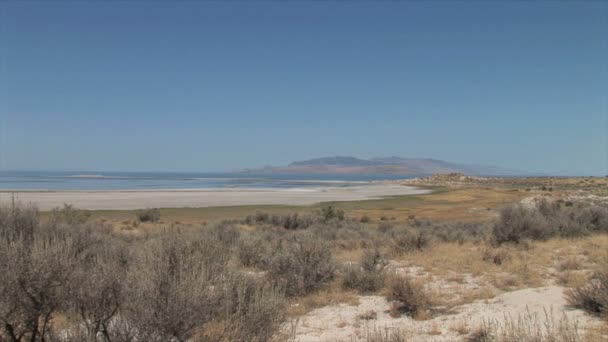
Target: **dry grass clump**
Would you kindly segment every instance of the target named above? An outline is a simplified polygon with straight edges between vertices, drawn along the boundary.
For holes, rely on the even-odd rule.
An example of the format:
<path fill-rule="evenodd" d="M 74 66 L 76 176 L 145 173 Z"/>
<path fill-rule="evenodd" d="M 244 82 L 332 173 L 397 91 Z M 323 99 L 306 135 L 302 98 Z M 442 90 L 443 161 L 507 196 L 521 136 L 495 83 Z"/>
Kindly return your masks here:
<path fill-rule="evenodd" d="M 381 289 L 384 285 L 385 274 L 384 273 L 385 268 L 388 263 L 386 259 L 383 257 L 378 249 L 366 250 L 359 263 L 345 266 L 342 278 L 342 288 L 349 290 L 356 290 L 362 293 L 368 293 L 375 292 Z"/>
<path fill-rule="evenodd" d="M 161 213 L 160 214 L 160 209 L 156 208 L 149 208 L 145 209 L 137 210 L 135 212 L 137 219 L 141 222 L 156 222 L 160 221 Z"/>
<path fill-rule="evenodd" d="M 490 262 L 498 266 L 499 266 L 508 261 L 512 259 L 511 251 L 507 248 L 503 246 L 499 247 L 493 247 L 487 246 L 483 249 L 482 256 L 482 261 Z"/>
<path fill-rule="evenodd" d="M 406 342 L 412 340 L 412 334 L 405 331 L 405 330 L 395 327 L 385 327 L 381 328 L 373 326 L 375 327 L 366 327 L 364 334 L 363 340 L 366 342 Z"/>
<path fill-rule="evenodd" d="M 387 279 L 387 300 L 392 303 L 391 311 L 391 315 L 398 317 L 403 313 L 416 319 L 425 319 L 429 317 L 430 311 L 432 305 L 430 297 L 422 284 L 413 280 L 406 276 L 394 274 Z"/>
<path fill-rule="evenodd" d="M 554 315 L 552 311 L 544 311 L 544 317 L 528 312 L 516 317 L 505 316 L 503 320 L 495 320 L 485 321 L 482 326 L 470 333 L 466 340 L 469 342 L 511 342 L 515 341 L 528 342 L 577 342 L 582 340 L 583 338 L 578 326 L 578 322 L 572 321 L 564 314 L 559 318 Z"/>

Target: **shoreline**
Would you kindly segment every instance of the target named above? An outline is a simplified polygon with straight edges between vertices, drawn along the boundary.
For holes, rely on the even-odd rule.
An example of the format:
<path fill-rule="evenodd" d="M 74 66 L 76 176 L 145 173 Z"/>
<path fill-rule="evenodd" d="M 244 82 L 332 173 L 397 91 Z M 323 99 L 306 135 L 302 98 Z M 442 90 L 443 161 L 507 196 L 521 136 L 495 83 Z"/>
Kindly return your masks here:
<path fill-rule="evenodd" d="M 342 201 L 354 201 L 376 199 L 393 196 L 429 194 L 432 190 L 392 183 L 372 183 L 365 185 L 342 187 L 288 188 L 212 188 L 190 189 L 128 189 L 94 190 L 0 190 L 0 205 L 10 204 L 13 199 L 18 202 L 35 205 L 41 210 L 49 210 L 69 203 L 80 209 L 99 210 L 128 210 L 154 207 L 161 208 L 179 208 L 188 207 L 192 208 L 255 205 L 311 205 L 323 202 Z"/>

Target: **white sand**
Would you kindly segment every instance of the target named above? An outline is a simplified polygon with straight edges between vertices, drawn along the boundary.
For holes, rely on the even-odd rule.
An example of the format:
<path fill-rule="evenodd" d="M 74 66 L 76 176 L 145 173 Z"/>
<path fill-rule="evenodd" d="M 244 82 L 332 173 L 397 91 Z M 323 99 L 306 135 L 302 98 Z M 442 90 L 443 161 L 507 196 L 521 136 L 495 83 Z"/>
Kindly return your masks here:
<path fill-rule="evenodd" d="M 468 334 L 486 323 L 491 324 L 503 322 L 507 319 L 515 320 L 533 317 L 540 328 L 551 322 L 556 326 L 565 318 L 572 324 L 577 324 L 581 337 L 587 328 L 600 322 L 598 318 L 590 317 L 581 310 L 569 308 L 563 294 L 565 288 L 553 286 L 504 293 L 488 301 L 479 301 L 456 308 L 457 313 L 439 315 L 429 320 L 419 321 L 406 317 L 392 318 L 388 312 L 390 305 L 383 296 L 363 296 L 359 298 L 359 305 L 354 306 L 346 304 L 328 306 L 314 310 L 300 318 L 296 331 L 296 342 L 318 342 L 339 341 L 350 342 L 364 339 L 367 330 L 380 329 L 398 329 L 410 337 L 412 341 L 435 341 L 440 342 L 465 341 Z M 376 313 L 376 318 L 368 321 L 361 320 L 358 316 L 372 311 Z M 468 332 L 462 335 L 455 331 L 457 326 L 465 326 Z"/>
<path fill-rule="evenodd" d="M 429 190 L 395 184 L 377 183 L 362 186 L 276 189 L 269 188 L 245 189 L 185 189 L 163 190 L 98 190 L 88 191 L 84 190 L 72 191 L 65 190 L 59 191 L 52 190 L 22 191 L 12 191 L 4 190 L 0 192 L 0 203 L 5 204 L 10 203 L 14 199 L 23 203 L 32 203 L 42 210 L 46 210 L 61 206 L 65 203 L 84 209 L 136 209 L 152 207 L 168 208 L 183 207 L 203 207 L 249 205 L 307 205 L 329 201 L 351 201 L 381 198 L 387 196 L 424 194 L 429 192 Z"/>

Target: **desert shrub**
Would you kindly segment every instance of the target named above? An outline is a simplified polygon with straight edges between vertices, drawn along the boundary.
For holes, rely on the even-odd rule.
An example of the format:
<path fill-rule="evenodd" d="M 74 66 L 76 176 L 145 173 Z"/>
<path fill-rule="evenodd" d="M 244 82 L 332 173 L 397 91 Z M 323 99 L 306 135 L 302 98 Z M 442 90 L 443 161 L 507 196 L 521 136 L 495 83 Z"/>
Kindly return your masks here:
<path fill-rule="evenodd" d="M 49 339 L 52 328 L 52 315 L 64 306 L 66 293 L 64 289 L 75 266 L 75 261 L 79 254 L 79 244 L 75 242 L 69 232 L 59 227 L 40 224 L 36 210 L 32 208 L 13 206 L 8 208 L 0 208 L 0 293 L 0 340 L 20 341 L 21 340 L 38 341 Z"/>
<path fill-rule="evenodd" d="M 367 223 L 371 222 L 371 220 L 368 215 L 363 215 L 362 217 L 361 215 L 360 222 L 363 223 Z"/>
<path fill-rule="evenodd" d="M 388 262 L 380 253 L 378 249 L 366 250 L 359 263 L 354 265 L 348 265 L 344 267 L 342 282 L 342 286 L 344 289 L 357 290 L 363 293 L 375 292 L 383 287 L 385 277 L 384 270 Z"/>
<path fill-rule="evenodd" d="M 241 243 L 240 234 L 231 222 L 225 222 L 210 228 L 188 228 L 154 231 L 139 235 L 114 234 L 110 226 L 88 223 L 73 216 L 70 207 L 63 214 L 58 210 L 54 214 L 66 216 L 40 221 L 36 208 L 15 205 L 0 209 L 0 330 L 0 341 L 131 341 L 169 341 L 204 340 L 206 335 L 217 341 L 267 341 L 273 339 L 285 321 L 285 295 L 278 282 L 272 284 L 262 276 L 252 279 L 237 275 L 229 263 L 236 247 Z M 327 264 L 316 260 L 315 246 L 294 251 L 295 265 L 306 265 L 318 270 Z M 264 237 L 273 236 L 269 244 L 286 239 L 281 233 L 293 233 L 281 228 L 277 234 L 262 231 Z M 297 280 L 320 281 L 312 271 L 301 271 L 305 266 L 295 269 L 302 273 Z M 213 335 L 213 331 L 221 331 L 221 335 Z M 271 259 L 272 249 L 267 254 Z"/>
<path fill-rule="evenodd" d="M 608 232 L 608 208 L 599 206 L 591 206 L 578 211 L 579 215 L 576 219 L 580 222 L 582 222 L 587 225 L 588 229 L 592 232 Z"/>
<path fill-rule="evenodd" d="M 502 247 L 491 247 L 487 246 L 489 247 L 484 248 L 482 252 L 482 260 L 486 262 L 490 262 L 494 264 L 499 266 L 511 259 L 511 254 L 508 248 Z"/>
<path fill-rule="evenodd" d="M 35 207 L 18 205 L 13 204 L 11 207 L 0 207 L 0 237 L 7 243 L 18 240 L 23 241 L 30 241 L 33 239 L 35 230 L 39 227 L 39 216 L 38 211 Z"/>
<path fill-rule="evenodd" d="M 155 341 L 165 341 L 174 340 L 183 341 L 191 339 L 200 325 L 210 321 L 214 318 L 221 302 L 221 292 L 218 287 L 221 283 L 222 274 L 221 269 L 215 267 L 217 262 L 213 260 L 218 252 L 212 241 L 194 240 L 173 234 L 164 234 L 146 242 L 138 251 L 128 275 L 129 305 L 125 311 L 125 317 L 134 327 L 138 333 L 138 340 Z"/>
<path fill-rule="evenodd" d="M 312 233 L 320 239 L 331 243 L 333 247 L 346 250 L 352 250 L 360 248 L 368 248 L 375 244 L 375 232 L 366 225 L 358 222 L 348 221 L 331 221 L 326 223 L 320 223 L 316 224 L 310 229 Z"/>
<path fill-rule="evenodd" d="M 283 291 L 268 284 L 252 278 L 243 276 L 232 276 L 228 286 L 224 287 L 222 309 L 219 318 L 222 323 L 221 337 L 219 341 L 258 341 L 262 342 L 271 340 L 280 330 L 286 318 L 286 301 Z"/>
<path fill-rule="evenodd" d="M 450 223 L 436 224 L 427 230 L 434 238 L 442 242 L 453 242 L 464 243 L 465 241 L 478 242 L 485 240 L 488 234 L 488 228 L 485 224 L 477 222 L 465 222 L 463 223 L 457 222 L 455 223 Z"/>
<path fill-rule="evenodd" d="M 136 210 L 135 214 L 140 222 L 156 222 L 160 221 L 161 213 L 160 214 L 160 209 L 156 208 L 146 208 L 148 209 L 144 209 Z"/>
<path fill-rule="evenodd" d="M 237 256 L 241 264 L 246 267 L 256 267 L 266 269 L 269 267 L 270 261 L 274 252 L 271 240 L 263 234 L 255 235 L 246 235 L 240 239 L 236 251 Z"/>
<path fill-rule="evenodd" d="M 315 222 L 314 218 L 310 216 L 306 216 L 298 215 L 298 213 L 293 213 L 295 214 L 285 216 L 282 223 L 283 228 L 288 229 L 304 229 L 310 227 Z"/>
<path fill-rule="evenodd" d="M 417 230 L 402 228 L 403 229 L 396 230 L 392 232 L 391 237 L 392 237 L 390 246 L 394 254 L 401 255 L 410 252 L 424 249 L 430 245 L 430 239 L 427 233 Z"/>
<path fill-rule="evenodd" d="M 340 220 L 341 221 L 345 219 L 345 215 L 344 211 L 340 209 L 336 209 L 336 208 L 330 205 L 325 207 L 324 207 L 320 210 L 319 214 L 322 218 L 324 221 L 328 221 L 334 219 Z"/>
<path fill-rule="evenodd" d="M 258 225 L 265 224 L 273 226 L 282 227 L 289 230 L 306 229 L 319 220 L 315 217 L 310 215 L 301 215 L 297 213 L 282 215 L 273 215 L 263 212 L 256 212 L 256 214 L 247 216 L 243 221 L 245 223 L 251 225 Z"/>
<path fill-rule="evenodd" d="M 284 288 L 287 296 L 299 296 L 307 294 L 318 289 L 334 278 L 336 267 L 331 251 L 330 246 L 326 243 L 310 235 L 292 235 L 286 238 L 281 239 L 274 249 L 274 254 L 267 268 L 271 281 L 275 284 Z"/>
<path fill-rule="evenodd" d="M 431 306 L 430 298 L 427 293 L 422 284 L 416 282 L 407 276 L 394 274 L 387 279 L 387 298 L 392 304 L 391 311 L 393 315 L 405 314 L 415 318 L 423 318 L 427 316 L 430 310 Z"/>
<path fill-rule="evenodd" d="M 586 285 L 569 290 L 566 293 L 566 298 L 570 305 L 584 310 L 591 314 L 604 316 L 608 316 L 608 270 L 594 274 Z"/>
<path fill-rule="evenodd" d="M 555 236 L 574 238 L 590 234 L 608 231 L 608 207 L 597 205 L 592 205 L 580 202 L 575 204 L 571 202 L 549 201 L 543 198 L 533 207 L 527 208 L 519 204 L 512 205 L 505 207 L 501 210 L 499 219 L 495 222 L 492 232 L 492 239 L 495 244 L 510 243 L 518 243 L 525 239 L 542 240 Z"/>
<path fill-rule="evenodd" d="M 266 212 L 257 211 L 255 214 L 247 216 L 244 221 L 247 224 L 251 225 L 259 223 L 265 223 L 269 222 L 270 214 Z"/>
<path fill-rule="evenodd" d="M 240 231 L 232 222 L 226 221 L 222 221 L 222 222 L 212 227 L 210 233 L 213 239 L 219 242 L 223 247 L 228 248 L 233 248 L 238 245 L 241 235 Z"/>
<path fill-rule="evenodd" d="M 537 210 L 526 208 L 520 204 L 505 206 L 500 212 L 499 218 L 495 223 L 492 230 L 492 238 L 494 243 L 498 245 L 505 243 L 519 243 L 523 240 L 529 239 L 534 240 L 545 240 L 555 234 L 546 218 Z"/>
<path fill-rule="evenodd" d="M 81 224 L 86 222 L 91 215 L 91 214 L 88 210 L 78 209 L 69 204 L 64 204 L 63 208 L 54 208 L 51 212 L 51 219 L 52 221 L 65 223 L 70 225 L 75 224 Z"/>
<path fill-rule="evenodd" d="M 118 242 L 104 244 L 88 257 L 78 262 L 67 286 L 68 296 L 66 300 L 68 307 L 67 312 L 71 314 L 73 321 L 80 322 L 85 331 L 72 331 L 72 333 L 78 332 L 80 340 L 94 341 L 100 333 L 107 341 L 116 340 L 118 330 L 114 320 L 125 301 L 123 283 L 126 277 L 126 262 L 128 258 Z"/>
<path fill-rule="evenodd" d="M 378 224 L 378 231 L 384 234 L 386 234 L 392 232 L 394 228 L 393 225 L 387 222 L 382 222 Z"/>

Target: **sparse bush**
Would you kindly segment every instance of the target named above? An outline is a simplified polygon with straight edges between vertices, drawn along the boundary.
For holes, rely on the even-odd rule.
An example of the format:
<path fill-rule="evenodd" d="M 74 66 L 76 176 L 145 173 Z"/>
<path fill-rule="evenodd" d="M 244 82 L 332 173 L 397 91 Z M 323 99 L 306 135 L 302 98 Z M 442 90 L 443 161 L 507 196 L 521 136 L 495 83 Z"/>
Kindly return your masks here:
<path fill-rule="evenodd" d="M 406 276 L 394 274 L 388 278 L 388 282 L 387 289 L 388 289 L 387 300 L 392 301 L 391 313 L 395 316 L 402 314 L 408 315 L 412 317 L 422 319 L 428 316 L 431 306 L 430 298 L 427 293 L 422 284 L 416 282 Z"/>
<path fill-rule="evenodd" d="M 0 209 L 0 324 L 0 341 L 61 341 L 179 341 L 204 339 L 206 335 L 217 341 L 268 341 L 275 337 L 285 320 L 285 291 L 262 277 L 251 279 L 238 275 L 227 262 L 232 258 L 235 246 L 240 244 L 240 232 L 228 221 L 210 228 L 160 231 L 137 236 L 114 235 L 109 226 L 87 223 L 79 219 L 72 206 L 54 211 L 52 219 L 40 221 L 37 209 L 17 205 Z M 332 264 L 318 258 L 315 247 L 304 247 L 292 255 L 296 261 L 292 265 L 306 265 L 315 271 Z M 298 266 L 296 283 L 304 279 L 311 282 L 320 281 L 313 271 L 300 271 L 306 267 Z M 62 317 L 61 328 L 55 326 L 58 316 Z M 214 336 L 220 326 L 222 333 Z M 280 232 L 275 238 L 282 239 Z"/>
<path fill-rule="evenodd" d="M 499 266 L 506 262 L 507 260 L 511 259 L 511 255 L 509 250 L 503 247 L 486 247 L 482 253 L 482 260 L 487 262 L 491 262 Z"/>
<path fill-rule="evenodd" d="M 360 222 L 363 223 L 367 223 L 371 222 L 371 220 L 368 215 L 364 215 L 360 218 Z"/>
<path fill-rule="evenodd" d="M 130 303 L 125 313 L 128 320 L 137 329 L 140 340 L 153 341 L 168 341 L 173 339 L 184 341 L 191 339 L 200 325 L 210 321 L 214 318 L 221 303 L 221 292 L 218 287 L 221 283 L 223 273 L 215 259 L 220 252 L 212 241 L 191 239 L 165 233 L 149 241 L 139 250 L 128 276 L 128 283 Z"/>
<path fill-rule="evenodd" d="M 427 234 L 418 230 L 404 229 L 400 229 L 392 232 L 391 248 L 394 254 L 399 255 L 414 251 L 421 250 L 425 248 L 430 245 L 430 240 Z"/>
<path fill-rule="evenodd" d="M 583 286 L 566 291 L 566 297 L 570 305 L 584 310 L 591 314 L 603 316 L 608 316 L 608 269 L 602 272 L 598 272 L 592 276 L 589 282 Z"/>
<path fill-rule="evenodd" d="M 335 209 L 333 206 L 329 205 L 331 206 L 323 207 L 320 211 L 320 215 L 323 219 L 325 221 L 330 221 L 328 220 L 336 219 L 341 221 L 345 219 L 345 215 L 344 211 L 340 209 Z"/>
<path fill-rule="evenodd" d="M 289 230 L 304 229 L 309 227 L 319 220 L 319 219 L 310 215 L 302 215 L 295 213 L 284 215 L 273 215 L 263 212 L 256 212 L 256 215 L 248 215 L 243 222 L 250 225 L 256 225 L 265 224 L 273 226 L 282 227 Z"/>
<path fill-rule="evenodd" d="M 307 294 L 318 289 L 334 278 L 336 267 L 329 245 L 320 240 L 308 235 L 294 235 L 280 241 L 273 252 L 274 254 L 268 266 L 268 272 L 273 283 L 283 287 L 287 296 L 298 296 Z"/>
<path fill-rule="evenodd" d="M 107 341 L 116 340 L 116 331 L 113 321 L 122 305 L 125 303 L 123 283 L 126 276 L 126 268 L 124 264 L 126 257 L 120 249 L 121 245 L 114 241 L 112 244 L 105 244 L 89 257 L 79 262 L 71 276 L 67 289 L 69 295 L 66 299 L 68 310 L 74 318 L 74 321 L 80 322 L 85 329 L 81 334 L 86 336 L 86 340 L 95 341 L 97 335 L 101 334 Z"/>
<path fill-rule="evenodd" d="M 382 222 L 378 224 L 378 231 L 385 234 L 389 233 L 394 229 L 393 225 L 387 222 Z"/>
<path fill-rule="evenodd" d="M 559 201 L 540 200 L 535 207 L 528 208 L 518 204 L 507 206 L 500 211 L 500 216 L 493 226 L 492 237 L 493 244 L 512 243 L 519 243 L 524 240 L 544 240 L 551 237 L 558 236 L 569 238 L 584 236 L 593 233 L 608 232 L 608 207 L 580 203 L 576 205 L 569 203 L 563 204 Z"/>
<path fill-rule="evenodd" d="M 135 214 L 140 222 L 156 222 L 160 221 L 161 213 L 160 214 L 160 209 L 156 208 L 150 208 L 146 209 L 136 210 Z"/>
<path fill-rule="evenodd" d="M 363 293 L 366 293 L 378 291 L 384 284 L 384 277 L 385 279 L 384 269 L 388 263 L 386 259 L 382 256 L 378 250 L 374 249 L 375 250 L 366 250 L 358 265 L 349 265 L 345 267 L 342 282 L 342 286 L 344 289 L 357 290 Z"/>
<path fill-rule="evenodd" d="M 269 267 L 270 261 L 274 252 L 271 242 L 265 234 L 260 234 L 256 235 L 247 235 L 240 239 L 238 246 L 236 249 L 237 257 L 242 265 L 248 267 L 257 267 L 262 269 L 266 269 Z"/>
<path fill-rule="evenodd" d="M 523 207 L 521 204 L 507 206 L 500 211 L 500 215 L 492 230 L 492 234 L 493 242 L 498 245 L 505 243 L 519 243 L 523 240 L 529 239 L 534 240 L 543 240 L 551 237 L 554 233 L 548 221 L 536 210 Z"/>
<path fill-rule="evenodd" d="M 68 225 L 85 223 L 91 215 L 89 211 L 75 208 L 72 205 L 66 204 L 61 208 L 56 208 L 52 210 L 51 215 L 51 220 L 55 222 L 60 222 L 68 224 Z"/>
<path fill-rule="evenodd" d="M 0 208 L 0 218 L 1 222 L 0 235 L 0 283 L 0 340 L 15 341 L 25 340 L 32 341 L 42 341 L 50 338 L 52 323 L 52 315 L 61 309 L 65 302 L 65 293 L 64 288 L 75 265 L 75 260 L 79 255 L 79 246 L 69 232 L 54 226 L 40 226 L 36 209 L 14 206 L 9 208 Z"/>
<path fill-rule="evenodd" d="M 213 238 L 220 243 L 223 247 L 228 248 L 233 248 L 238 245 L 241 235 L 240 230 L 236 227 L 232 223 L 227 221 L 224 221 L 212 227 L 211 234 L 214 235 Z"/>
<path fill-rule="evenodd" d="M 220 341 L 230 342 L 235 341 L 257 341 L 262 342 L 271 340 L 280 329 L 286 318 L 286 302 L 283 292 L 277 288 L 251 278 L 242 276 L 236 276 L 231 279 L 229 286 L 225 287 L 224 298 L 220 318 L 223 323 Z"/>

